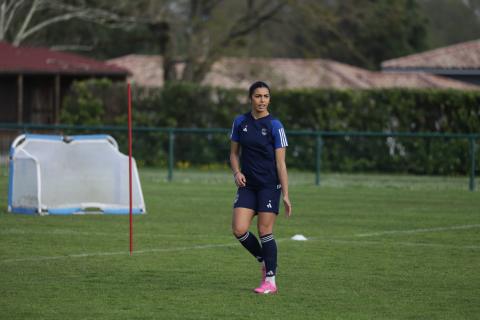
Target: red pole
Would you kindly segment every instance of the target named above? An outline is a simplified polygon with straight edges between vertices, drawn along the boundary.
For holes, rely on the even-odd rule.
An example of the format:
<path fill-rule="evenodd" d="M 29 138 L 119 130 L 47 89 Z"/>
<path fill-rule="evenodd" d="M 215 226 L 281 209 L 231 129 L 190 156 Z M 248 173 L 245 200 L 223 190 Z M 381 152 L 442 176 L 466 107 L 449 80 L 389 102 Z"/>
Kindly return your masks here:
<path fill-rule="evenodd" d="M 128 138 L 129 160 L 129 245 L 130 243 L 129 250 L 131 256 L 133 253 L 133 223 L 132 200 L 132 116 L 131 93 L 131 86 L 128 82 Z"/>

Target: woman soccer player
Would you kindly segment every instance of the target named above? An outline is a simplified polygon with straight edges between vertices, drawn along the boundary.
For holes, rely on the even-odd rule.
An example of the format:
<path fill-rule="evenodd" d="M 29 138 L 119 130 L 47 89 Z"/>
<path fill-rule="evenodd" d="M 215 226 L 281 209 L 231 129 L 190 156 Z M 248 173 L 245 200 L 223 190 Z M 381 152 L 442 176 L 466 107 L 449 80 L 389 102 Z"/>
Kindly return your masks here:
<path fill-rule="evenodd" d="M 234 204 L 232 224 L 233 233 L 245 248 L 261 263 L 262 277 L 261 285 L 253 291 L 260 294 L 272 294 L 277 292 L 275 278 L 277 263 L 277 248 L 273 233 L 273 226 L 279 211 L 280 196 L 282 192 L 286 217 L 290 216 L 292 212 L 292 207 L 289 199 L 287 170 L 285 162 L 285 152 L 288 144 L 284 129 L 280 121 L 270 115 L 268 109 L 270 101 L 270 88 L 266 83 L 258 81 L 252 84 L 249 90 L 249 96 L 251 104 L 251 111 L 235 118 L 232 129 L 231 136 L 230 162 L 235 182 L 238 188 Z M 250 225 L 255 215 L 258 215 L 257 224 L 261 245 L 253 233 L 248 232 Z"/>

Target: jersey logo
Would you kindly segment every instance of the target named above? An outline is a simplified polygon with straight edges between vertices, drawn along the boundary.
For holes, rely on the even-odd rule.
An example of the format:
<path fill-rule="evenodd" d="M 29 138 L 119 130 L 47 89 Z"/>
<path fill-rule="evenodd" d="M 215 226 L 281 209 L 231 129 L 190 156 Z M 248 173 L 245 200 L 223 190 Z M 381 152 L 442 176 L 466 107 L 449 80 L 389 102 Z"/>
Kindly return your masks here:
<path fill-rule="evenodd" d="M 272 208 L 271 200 L 270 199 L 267 205 L 267 208 Z"/>
<path fill-rule="evenodd" d="M 267 134 L 267 129 L 266 128 L 262 128 L 261 132 L 263 136 L 266 136 Z"/>
<path fill-rule="evenodd" d="M 247 132 L 247 126 L 249 125 L 245 125 L 245 127 L 243 129 L 244 132 Z"/>

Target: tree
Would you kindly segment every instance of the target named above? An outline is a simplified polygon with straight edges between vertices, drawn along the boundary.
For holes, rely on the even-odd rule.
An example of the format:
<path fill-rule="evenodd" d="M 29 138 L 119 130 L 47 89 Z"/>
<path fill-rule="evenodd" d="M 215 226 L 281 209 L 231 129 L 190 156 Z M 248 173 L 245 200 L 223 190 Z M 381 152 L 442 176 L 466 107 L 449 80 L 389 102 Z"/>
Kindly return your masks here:
<path fill-rule="evenodd" d="M 133 1 L 119 0 L 114 3 L 110 0 L 95 1 L 91 0 L 0 0 L 0 40 L 6 40 L 18 45 L 33 37 L 58 49 L 78 49 L 93 48 L 94 54 L 103 58 L 102 52 L 122 53 L 124 49 L 132 50 L 132 40 L 136 40 L 135 50 L 150 48 L 152 53 L 161 53 L 164 57 L 164 67 L 166 80 L 180 80 L 200 83 L 215 61 L 235 45 L 235 41 L 252 33 L 259 27 L 273 18 L 287 2 L 287 0 L 272 0 L 235 2 L 223 0 L 143 0 Z M 180 62 L 185 66 L 181 74 L 176 74 L 175 65 Z M 89 44 L 84 44 L 90 36 Z M 74 41 L 70 45 L 64 41 Z M 145 45 L 153 42 L 157 45 Z"/>
<path fill-rule="evenodd" d="M 429 48 L 435 48 L 480 38 L 480 0 L 419 0 L 422 9 L 428 20 L 427 31 L 428 29 L 428 44 Z"/>
<path fill-rule="evenodd" d="M 176 80 L 194 82 L 201 82 L 214 63 L 222 56 L 328 58 L 372 69 L 378 68 L 381 61 L 402 55 L 420 51 L 426 48 L 426 21 L 416 1 L 434 1 L 432 0 L 400 0 L 384 1 L 362 0 L 248 0 L 241 1 L 213 0 L 100 0 L 0 0 L 0 38 L 19 44 L 25 42 L 65 49 L 70 45 L 77 49 L 91 48 L 90 54 L 101 59 L 115 57 L 131 53 L 161 54 L 164 58 L 164 73 L 166 81 Z M 478 0 L 469 0 L 472 5 Z"/>
<path fill-rule="evenodd" d="M 190 0 L 186 1 L 178 1 L 175 6 L 171 6 L 170 14 L 166 16 L 171 30 L 169 39 L 164 54 L 165 60 L 166 80 L 172 80 L 176 78 L 184 81 L 201 82 L 215 61 L 235 45 L 235 41 L 252 33 L 258 28 L 269 21 L 287 4 L 287 0 L 269 0 L 259 1 L 247 0 L 243 3 L 220 0 Z M 171 62 L 182 61 L 185 66 L 181 74 L 177 75 L 171 69 L 175 64 Z M 230 9 L 226 15 L 225 8 Z"/>
<path fill-rule="evenodd" d="M 292 12 L 288 12 L 290 17 L 282 16 L 289 30 L 279 27 L 268 31 L 270 36 L 278 39 L 280 32 L 290 38 L 282 42 L 285 46 L 289 46 L 290 52 L 284 52 L 289 56 L 313 58 L 314 57 L 327 58 L 371 69 L 377 69 L 383 60 L 423 50 L 426 46 L 426 20 L 422 15 L 420 9 L 414 0 L 373 1 L 369 0 L 315 1 L 303 0 L 291 6 Z"/>
<path fill-rule="evenodd" d="M 471 9 L 476 16 L 476 17 L 480 19 L 480 0 L 462 0 L 462 1 L 467 7 Z"/>
<path fill-rule="evenodd" d="M 45 0 L 0 0 L 0 41 L 8 41 L 17 46 L 33 35 L 55 24 L 76 19 L 89 22 L 117 27 L 127 27 L 133 23 L 132 19 L 121 17 L 113 11 L 101 9 L 88 4 L 88 2 L 79 0 L 75 1 Z"/>
<path fill-rule="evenodd" d="M 421 9 L 414 0 L 400 0 L 384 1 L 362 0 L 301 0 L 289 1 L 272 20 L 249 37 L 240 42 L 229 54 L 240 56 L 252 56 L 302 58 L 325 58 L 344 62 L 366 68 L 377 69 L 382 61 L 391 58 L 420 51 L 426 48 L 426 30 L 427 21 Z"/>

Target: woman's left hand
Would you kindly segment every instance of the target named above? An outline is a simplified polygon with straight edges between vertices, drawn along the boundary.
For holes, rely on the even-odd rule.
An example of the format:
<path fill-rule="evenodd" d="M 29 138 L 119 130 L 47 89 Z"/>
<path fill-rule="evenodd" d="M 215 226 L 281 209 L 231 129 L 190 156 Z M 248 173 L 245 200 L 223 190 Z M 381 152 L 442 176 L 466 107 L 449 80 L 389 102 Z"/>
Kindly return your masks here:
<path fill-rule="evenodd" d="M 283 199 L 284 204 L 285 208 L 285 214 L 287 218 L 291 216 L 292 212 L 292 206 L 288 196 L 284 196 Z"/>
<path fill-rule="evenodd" d="M 240 187 L 245 187 L 246 185 L 246 179 L 242 172 L 238 171 L 234 176 L 234 179 L 237 186 Z"/>

